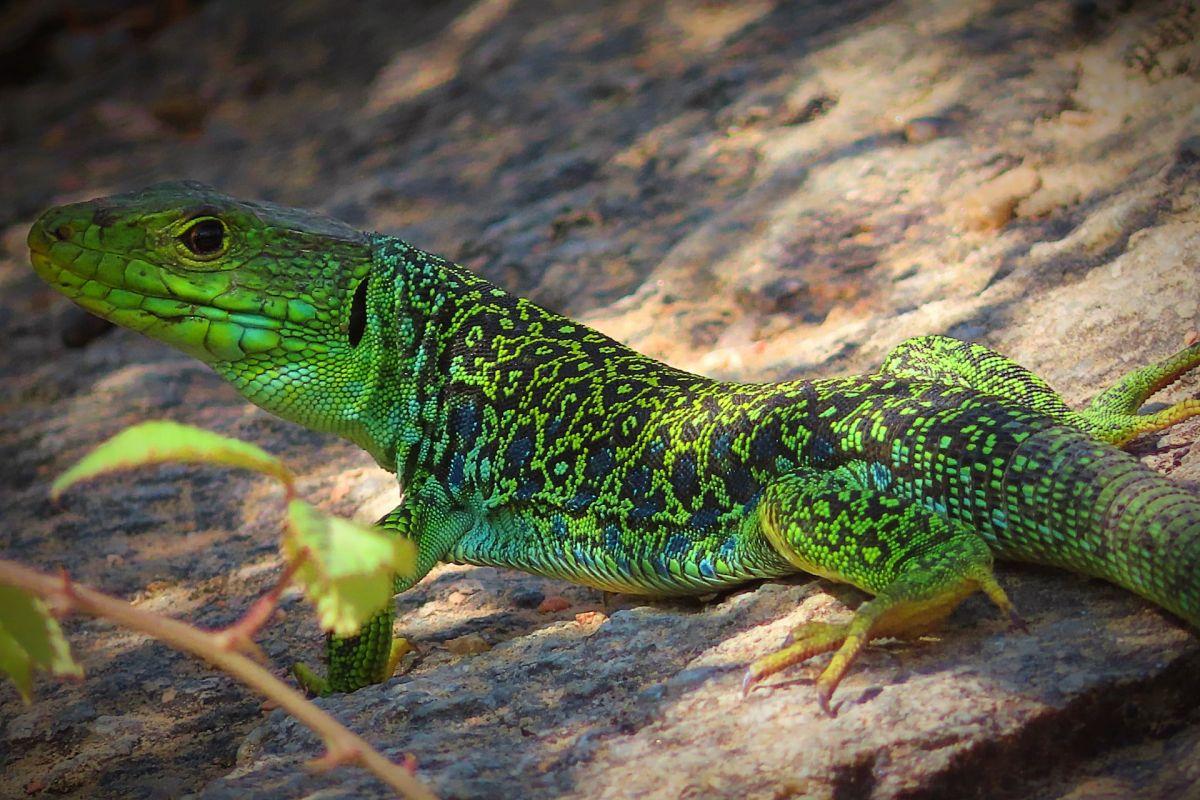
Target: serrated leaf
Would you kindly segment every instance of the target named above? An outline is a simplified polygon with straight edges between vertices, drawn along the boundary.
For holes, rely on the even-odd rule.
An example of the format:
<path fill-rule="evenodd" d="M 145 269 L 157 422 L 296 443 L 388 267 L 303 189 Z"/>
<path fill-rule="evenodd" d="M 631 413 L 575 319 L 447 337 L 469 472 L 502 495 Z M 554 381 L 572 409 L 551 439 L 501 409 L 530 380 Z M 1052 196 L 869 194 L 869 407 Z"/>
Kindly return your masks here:
<path fill-rule="evenodd" d="M 0 669 L 12 678 L 23 698 L 28 701 L 31 688 L 31 671 L 38 667 L 59 676 L 82 676 L 82 668 L 72 657 L 67 643 L 58 622 L 50 613 L 44 602 L 15 587 L 0 585 Z"/>
<path fill-rule="evenodd" d="M 129 427 L 100 445 L 60 476 L 52 486 L 51 495 L 54 499 L 75 483 L 111 471 L 144 465 L 174 461 L 219 464 L 249 469 L 277 478 L 289 488 L 293 483 L 293 476 L 283 463 L 257 446 L 192 426 L 168 421 L 152 421 Z"/>
<path fill-rule="evenodd" d="M 289 530 L 282 543 L 285 558 L 291 563 L 303 558 L 294 578 L 317 608 L 320 624 L 324 629 L 343 636 L 353 635 L 369 617 L 387 605 L 393 594 L 393 576 L 413 574 L 418 550 L 413 542 L 387 533 L 376 527 L 363 525 L 325 514 L 304 501 L 292 500 L 288 508 Z"/>

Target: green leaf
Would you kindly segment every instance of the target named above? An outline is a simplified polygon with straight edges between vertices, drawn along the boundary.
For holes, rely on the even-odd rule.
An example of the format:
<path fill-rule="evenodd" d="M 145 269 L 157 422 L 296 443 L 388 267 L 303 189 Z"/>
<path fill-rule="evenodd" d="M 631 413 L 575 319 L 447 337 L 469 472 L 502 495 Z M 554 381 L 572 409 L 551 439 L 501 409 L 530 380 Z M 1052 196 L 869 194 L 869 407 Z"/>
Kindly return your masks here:
<path fill-rule="evenodd" d="M 7 674 L 14 683 L 18 692 L 26 703 L 31 702 L 32 682 L 32 665 L 28 653 L 0 626 L 0 673 Z"/>
<path fill-rule="evenodd" d="M 411 540 L 389 534 L 378 528 L 327 515 L 302 500 L 292 500 L 288 507 L 289 530 L 282 542 L 284 556 L 291 565 L 300 562 L 294 578 L 316 606 L 322 628 L 344 636 L 355 634 L 364 622 L 392 600 L 394 575 L 413 575 L 418 550 Z"/>
<path fill-rule="evenodd" d="M 82 677 L 82 667 L 73 659 L 58 622 L 50 613 L 44 602 L 15 587 L 0 585 L 0 672 L 10 675 L 25 702 L 29 702 L 32 685 L 32 670 L 39 667 L 56 675 Z"/>
<path fill-rule="evenodd" d="M 220 464 L 249 469 L 277 478 L 290 489 L 293 484 L 293 475 L 281 461 L 254 445 L 195 427 L 169 421 L 151 421 L 127 428 L 97 447 L 56 480 L 51 489 L 53 499 L 75 483 L 107 472 L 136 466 L 174 461 Z"/>

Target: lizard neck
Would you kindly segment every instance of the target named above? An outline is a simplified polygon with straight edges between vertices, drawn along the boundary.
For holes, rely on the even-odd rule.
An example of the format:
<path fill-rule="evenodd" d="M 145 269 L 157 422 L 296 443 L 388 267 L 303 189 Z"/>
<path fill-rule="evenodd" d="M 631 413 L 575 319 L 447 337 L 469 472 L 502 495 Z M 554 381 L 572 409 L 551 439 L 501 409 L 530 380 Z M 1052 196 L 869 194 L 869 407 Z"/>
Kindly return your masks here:
<path fill-rule="evenodd" d="M 378 235 L 371 237 L 373 263 L 368 301 L 368 331 L 363 344 L 369 343 L 369 384 L 354 413 L 358 424 L 347 436 L 368 451 L 384 469 L 398 473 L 403 483 L 409 484 L 419 469 L 421 451 L 440 438 L 446 417 L 445 406 L 455 364 L 452 357 L 457 339 L 457 324 L 485 291 L 502 291 L 465 269 L 392 237 Z"/>

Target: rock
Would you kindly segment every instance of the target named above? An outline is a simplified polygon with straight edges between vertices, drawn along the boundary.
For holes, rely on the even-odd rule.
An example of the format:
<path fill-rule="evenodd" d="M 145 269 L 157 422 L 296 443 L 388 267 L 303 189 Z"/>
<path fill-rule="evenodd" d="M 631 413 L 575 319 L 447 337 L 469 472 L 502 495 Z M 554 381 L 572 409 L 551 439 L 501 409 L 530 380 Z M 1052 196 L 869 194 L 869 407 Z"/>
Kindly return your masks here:
<path fill-rule="evenodd" d="M 942 117 L 918 117 L 907 122 L 903 128 L 904 137 L 910 144 L 922 144 L 945 136 L 953 127 L 953 121 Z"/>
<path fill-rule="evenodd" d="M 519 780 L 523 797 L 756 796 L 786 786 L 795 796 L 836 796 L 852 780 L 880 799 L 906 796 L 913 786 L 947 786 L 948 796 L 963 796 L 973 784 L 996 785 L 1015 769 L 1036 774 L 1025 753 L 1053 747 L 1064 763 L 1093 750 L 1106 737 L 1120 742 L 1186 714 L 1200 696 L 1190 676 L 1200 662 L 1200 648 L 1190 635 L 1126 593 L 1062 575 L 1003 571 L 1002 576 L 1021 608 L 1032 609 L 1029 635 L 1013 633 L 983 602 L 970 604 L 935 641 L 872 646 L 838 693 L 838 716 L 832 720 L 819 711 L 804 667 L 741 700 L 740 667 L 749 657 L 779 644 L 786 629 L 806 616 L 795 590 L 750 593 L 715 605 L 716 614 L 686 615 L 656 606 L 619 611 L 586 639 L 559 628 L 476 655 L 471 671 L 437 675 L 416 671 L 402 686 L 365 688 L 341 700 L 342 713 L 359 718 L 387 707 L 397 729 L 407 730 L 405 748 L 421 754 L 419 775 L 443 796 L 480 797 Z M 257 764 L 215 785 L 202 798 L 240 790 L 249 798 L 270 796 L 298 764 L 300 753 L 280 761 L 288 730 L 272 723 Z M 469 731 L 476 741 L 518 742 L 527 730 L 556 730 L 553 749 L 525 746 L 520 757 L 501 763 L 488 751 L 452 747 Z M 382 796 L 367 780 L 349 775 L 305 780 L 337 797 Z M 429 709 L 437 723 L 414 728 L 406 719 L 430 696 L 452 698 L 462 707 Z M 749 727 L 755 740 L 735 758 L 712 759 L 712 752 L 727 752 Z M 546 764 L 576 763 L 580 770 L 569 783 L 556 768 L 533 769 Z M 678 770 L 655 769 L 666 757 Z"/>
<path fill-rule="evenodd" d="M 538 612 L 542 614 L 553 613 L 567 609 L 571 606 L 571 601 L 567 598 L 560 595 L 550 595 L 545 597 L 537 607 Z"/>
<path fill-rule="evenodd" d="M 1192 164 L 1200 162 L 1200 134 L 1193 134 L 1182 139 L 1177 147 L 1178 160 L 1182 163 L 1187 164 Z"/>
<path fill-rule="evenodd" d="M 519 608 L 537 608 L 542 604 L 545 599 L 545 594 L 541 591 L 535 588 L 521 588 L 511 594 L 511 600 L 513 604 Z"/>
<path fill-rule="evenodd" d="M 577 624 L 586 629 L 593 630 L 608 619 L 607 615 L 599 611 L 588 611 L 579 613 L 575 615 L 575 620 Z"/>
<path fill-rule="evenodd" d="M 77 307 L 72 306 L 64 315 L 60 325 L 60 337 L 63 345 L 69 348 L 77 348 L 85 346 L 114 328 L 113 323 L 91 314 Z"/>
<path fill-rule="evenodd" d="M 455 655 L 471 655 L 489 651 L 492 646 L 481 636 L 477 634 L 469 634 L 445 641 L 444 646 L 446 650 Z"/>
<path fill-rule="evenodd" d="M 1033 194 L 1041 185 L 1041 179 L 1035 168 L 1022 166 L 1008 171 L 983 184 L 963 198 L 960 205 L 960 217 L 968 229 L 980 231 L 992 231 L 1000 229 L 1012 219 L 1019 201 Z"/>

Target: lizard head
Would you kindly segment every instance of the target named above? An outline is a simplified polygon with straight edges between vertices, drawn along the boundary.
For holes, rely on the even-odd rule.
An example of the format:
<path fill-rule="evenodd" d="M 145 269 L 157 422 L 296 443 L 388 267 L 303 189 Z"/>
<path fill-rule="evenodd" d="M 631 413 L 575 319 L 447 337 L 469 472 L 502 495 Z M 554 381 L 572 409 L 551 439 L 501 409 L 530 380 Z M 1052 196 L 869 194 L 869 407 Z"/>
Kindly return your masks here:
<path fill-rule="evenodd" d="M 138 191 L 49 209 L 34 223 L 27 238 L 33 267 L 45 281 L 89 312 L 167 343 L 207 363 L 234 384 L 245 397 L 275 413 L 313 427 L 353 436 L 354 398 L 365 395 L 377 344 L 368 326 L 368 276 L 373 262 L 370 237 L 344 224 L 316 214 L 260 202 L 240 201 L 195 182 L 172 182 Z"/>

